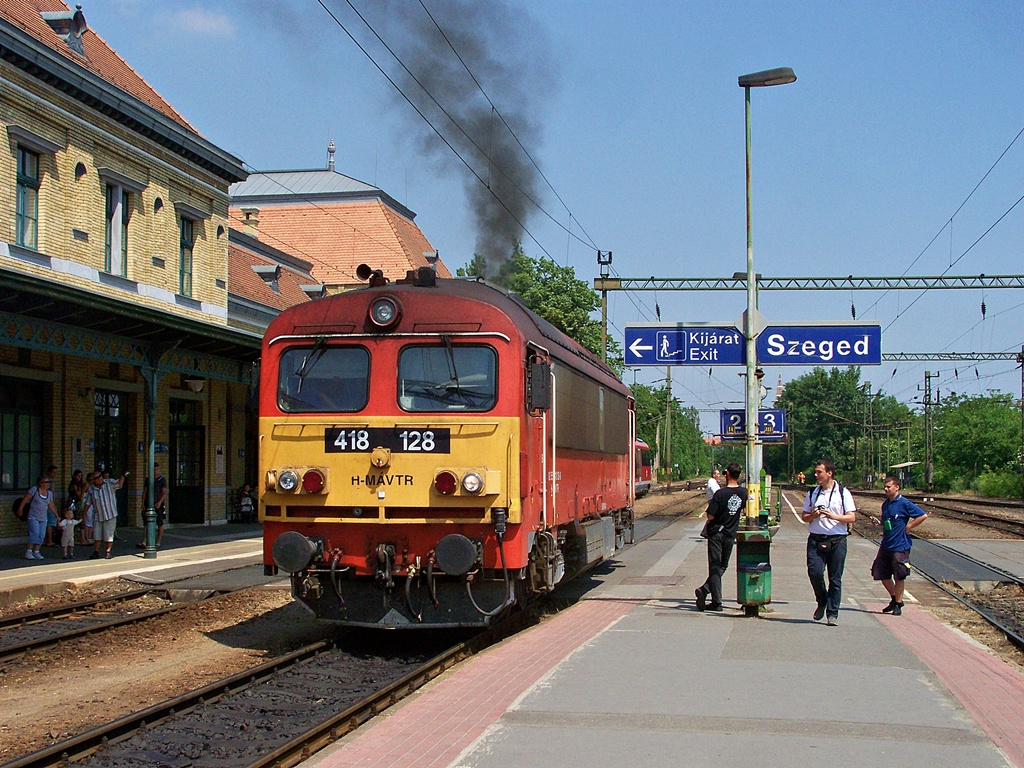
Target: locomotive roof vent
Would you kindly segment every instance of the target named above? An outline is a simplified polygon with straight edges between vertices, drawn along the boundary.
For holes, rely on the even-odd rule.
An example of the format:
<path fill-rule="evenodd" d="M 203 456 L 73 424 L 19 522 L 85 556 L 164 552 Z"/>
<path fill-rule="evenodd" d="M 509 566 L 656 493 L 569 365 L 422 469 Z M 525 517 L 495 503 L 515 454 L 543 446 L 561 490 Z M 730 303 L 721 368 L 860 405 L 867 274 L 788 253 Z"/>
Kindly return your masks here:
<path fill-rule="evenodd" d="M 430 267 L 420 267 L 413 270 L 408 270 L 406 274 L 405 282 L 410 283 L 416 287 L 432 287 L 436 285 L 437 279 L 436 272 Z"/>

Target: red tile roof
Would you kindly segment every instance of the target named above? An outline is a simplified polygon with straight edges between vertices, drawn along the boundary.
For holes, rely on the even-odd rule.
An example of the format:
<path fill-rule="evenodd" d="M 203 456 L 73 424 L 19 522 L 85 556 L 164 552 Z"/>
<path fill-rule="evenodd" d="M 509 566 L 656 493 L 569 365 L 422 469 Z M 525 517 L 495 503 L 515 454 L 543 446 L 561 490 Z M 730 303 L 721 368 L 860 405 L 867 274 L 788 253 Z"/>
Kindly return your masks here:
<path fill-rule="evenodd" d="M 41 12 L 70 12 L 70 7 L 61 0 L 0 0 L 0 16 L 70 61 L 86 69 L 192 131 L 199 133 L 101 38 L 92 29 L 87 29 L 81 37 L 85 54 L 85 58 L 70 49 L 65 41 L 59 37 L 41 16 Z"/>
<path fill-rule="evenodd" d="M 264 243 L 312 262 L 312 276 L 329 285 L 363 283 L 355 277 L 356 266 L 364 262 L 393 280 L 405 278 L 407 270 L 429 265 L 422 253 L 435 250 L 416 224 L 378 200 L 370 201 L 306 204 L 264 205 L 259 207 L 259 239 Z M 243 230 L 241 207 L 232 207 L 229 214 L 232 226 Z M 451 278 L 451 272 L 438 260 L 437 271 L 439 276 Z"/>
<path fill-rule="evenodd" d="M 228 257 L 228 287 L 229 293 L 273 308 L 282 309 L 310 300 L 309 296 L 301 289 L 301 285 L 310 285 L 316 282 L 310 276 L 282 265 L 278 286 L 279 292 L 275 292 L 269 284 L 252 269 L 252 265 L 263 266 L 277 266 L 278 262 L 255 253 L 235 243 L 230 243 Z"/>

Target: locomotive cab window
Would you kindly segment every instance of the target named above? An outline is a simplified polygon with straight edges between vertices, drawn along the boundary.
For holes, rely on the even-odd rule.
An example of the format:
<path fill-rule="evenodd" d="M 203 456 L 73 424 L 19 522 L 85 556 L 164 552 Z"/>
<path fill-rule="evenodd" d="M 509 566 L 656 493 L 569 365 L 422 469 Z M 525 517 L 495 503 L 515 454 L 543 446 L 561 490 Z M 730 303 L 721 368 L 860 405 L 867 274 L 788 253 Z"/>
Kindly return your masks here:
<path fill-rule="evenodd" d="M 454 345 L 448 343 L 435 346 L 418 345 L 405 347 L 400 353 L 398 367 L 398 404 L 403 410 L 412 412 L 487 411 L 494 407 L 497 399 L 497 357 L 494 348 L 482 345 Z"/>
<path fill-rule="evenodd" d="M 361 347 L 327 347 L 320 341 L 310 347 L 289 349 L 282 354 L 279 362 L 278 405 L 282 411 L 291 413 L 314 412 L 352 412 L 362 410 L 368 402 L 369 384 L 369 352 Z"/>

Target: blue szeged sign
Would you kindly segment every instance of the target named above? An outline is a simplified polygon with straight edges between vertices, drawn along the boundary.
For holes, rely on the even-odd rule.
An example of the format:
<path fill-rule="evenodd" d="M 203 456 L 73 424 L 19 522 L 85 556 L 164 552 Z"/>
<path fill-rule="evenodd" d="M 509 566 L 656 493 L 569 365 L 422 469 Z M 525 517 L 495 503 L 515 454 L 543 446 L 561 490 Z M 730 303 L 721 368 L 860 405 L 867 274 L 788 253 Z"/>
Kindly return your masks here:
<path fill-rule="evenodd" d="M 762 366 L 779 365 L 880 365 L 882 361 L 880 324 L 839 322 L 826 324 L 800 323 L 766 327 L 756 339 L 758 362 Z M 628 325 L 625 329 L 625 365 L 630 366 L 692 365 L 697 366 L 730 365 L 746 365 L 745 336 L 733 325 L 722 323 Z"/>

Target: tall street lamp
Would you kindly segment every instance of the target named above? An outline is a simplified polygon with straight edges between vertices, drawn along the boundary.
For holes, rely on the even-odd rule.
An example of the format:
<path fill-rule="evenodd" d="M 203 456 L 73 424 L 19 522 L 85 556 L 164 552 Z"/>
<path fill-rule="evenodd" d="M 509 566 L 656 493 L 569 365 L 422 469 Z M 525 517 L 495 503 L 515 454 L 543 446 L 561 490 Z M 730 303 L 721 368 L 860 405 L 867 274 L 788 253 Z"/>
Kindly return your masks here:
<path fill-rule="evenodd" d="M 797 80 L 792 68 L 784 67 L 740 76 L 737 83 L 745 92 L 746 175 L 747 289 L 747 304 L 744 333 L 746 338 L 746 361 L 745 432 L 748 499 L 747 513 L 748 525 L 757 521 L 761 503 L 759 497 L 761 465 L 761 447 L 757 442 L 760 380 L 757 375 L 756 335 L 760 330 L 756 328 L 757 302 L 756 276 L 754 271 L 751 220 L 751 163 L 750 88 L 789 84 Z"/>

